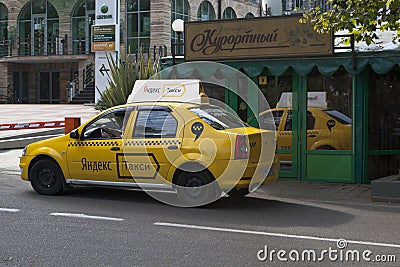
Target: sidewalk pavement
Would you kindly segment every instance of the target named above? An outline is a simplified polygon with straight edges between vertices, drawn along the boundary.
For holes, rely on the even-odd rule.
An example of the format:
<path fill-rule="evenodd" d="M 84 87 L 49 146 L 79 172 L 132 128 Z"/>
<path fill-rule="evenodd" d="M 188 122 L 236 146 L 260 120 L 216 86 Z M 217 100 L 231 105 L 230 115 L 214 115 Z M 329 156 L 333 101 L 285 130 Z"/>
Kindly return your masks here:
<path fill-rule="evenodd" d="M 252 196 L 264 198 L 266 196 L 270 199 L 281 201 L 285 201 L 298 200 L 316 202 L 330 202 L 353 203 L 363 204 L 372 203 L 371 196 L 371 185 L 367 184 L 351 184 L 327 182 L 316 182 L 302 181 L 290 179 L 280 179 L 261 186 Z"/>
<path fill-rule="evenodd" d="M 311 182 L 295 180 L 287 180 L 281 179 L 262 186 L 256 192 L 251 194 L 251 196 L 286 201 L 300 200 L 318 202 L 334 202 L 336 201 L 344 203 L 372 203 L 371 196 L 371 185 L 318 182 Z M 33 105 L 17 104 L 9 105 L 0 105 L 0 124 L 11 123 L 19 123 L 64 120 L 65 117 L 80 117 L 82 123 L 91 118 L 99 112 L 92 106 L 78 105 L 62 105 L 58 104 L 54 105 L 43 105 L 37 104 Z M 3 161 L 2 156 L 8 157 L 9 149 L 22 148 L 29 143 L 55 136 L 64 134 L 64 128 L 58 129 L 45 129 L 27 130 L 12 130 L 0 131 L 0 170 Z"/>
<path fill-rule="evenodd" d="M 56 121 L 61 121 L 65 119 L 65 117 L 80 117 L 82 123 L 96 115 L 99 111 L 95 110 L 94 106 L 81 105 L 47 104 L 0 104 L 0 124 L 37 122 Z M 23 148 L 28 144 L 37 141 L 64 134 L 64 128 L 42 128 L 38 129 L 5 130 L 0 131 L 0 150 L 5 149 Z"/>

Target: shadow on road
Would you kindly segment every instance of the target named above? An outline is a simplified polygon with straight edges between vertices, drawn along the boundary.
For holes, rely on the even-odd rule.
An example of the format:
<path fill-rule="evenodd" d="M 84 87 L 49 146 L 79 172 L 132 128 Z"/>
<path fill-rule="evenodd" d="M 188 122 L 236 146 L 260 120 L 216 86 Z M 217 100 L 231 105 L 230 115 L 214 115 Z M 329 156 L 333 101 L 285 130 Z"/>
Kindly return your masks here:
<path fill-rule="evenodd" d="M 135 216 L 149 217 L 154 216 L 156 220 L 161 220 L 171 222 L 177 222 L 191 224 L 195 223 L 197 224 L 222 223 L 224 224 L 235 223 L 247 224 L 253 226 L 286 227 L 296 226 L 315 227 L 329 227 L 346 223 L 352 220 L 354 216 L 346 213 L 324 208 L 280 201 L 248 197 L 240 199 L 224 198 L 207 206 L 198 208 L 180 208 L 167 205 L 156 200 L 151 197 L 144 192 L 127 190 L 92 188 L 79 188 L 61 196 L 41 196 L 37 195 L 36 199 L 40 201 L 46 201 L 46 205 L 50 204 L 48 201 L 51 197 L 51 205 L 64 206 L 67 202 L 69 209 L 75 209 L 84 212 L 93 212 L 99 214 L 112 212 L 116 216 Z"/>

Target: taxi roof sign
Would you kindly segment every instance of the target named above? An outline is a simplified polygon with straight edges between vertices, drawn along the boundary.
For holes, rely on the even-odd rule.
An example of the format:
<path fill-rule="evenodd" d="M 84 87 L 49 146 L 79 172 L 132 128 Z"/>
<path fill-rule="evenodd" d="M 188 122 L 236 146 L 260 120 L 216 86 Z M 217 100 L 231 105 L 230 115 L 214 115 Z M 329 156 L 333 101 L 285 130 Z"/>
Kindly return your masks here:
<path fill-rule="evenodd" d="M 155 102 L 159 101 L 164 102 L 176 102 L 201 103 L 202 99 L 202 88 L 200 84 L 200 80 L 190 79 L 186 79 L 184 80 L 138 80 L 136 81 L 131 93 L 128 98 L 127 103 L 146 102 Z"/>
<path fill-rule="evenodd" d="M 323 108 L 327 108 L 326 94 L 327 93 L 322 91 L 319 91 L 315 92 L 307 92 L 307 107 Z M 281 95 L 280 99 L 276 106 L 278 108 L 285 108 L 292 107 L 292 92 L 283 92 Z"/>

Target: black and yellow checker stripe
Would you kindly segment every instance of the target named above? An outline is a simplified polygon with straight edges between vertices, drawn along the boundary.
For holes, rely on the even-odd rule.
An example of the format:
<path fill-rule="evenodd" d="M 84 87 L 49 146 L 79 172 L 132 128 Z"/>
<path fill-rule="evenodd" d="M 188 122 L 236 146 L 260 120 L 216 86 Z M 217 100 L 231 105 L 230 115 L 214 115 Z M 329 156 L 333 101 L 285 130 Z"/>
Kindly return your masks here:
<path fill-rule="evenodd" d="M 68 145 L 68 147 L 90 147 L 97 146 L 112 147 L 119 146 L 119 142 L 115 141 L 82 141 L 78 142 L 70 142 Z"/>
<path fill-rule="evenodd" d="M 177 140 L 137 140 L 129 140 L 124 143 L 125 146 L 155 146 L 174 145 L 179 145 L 181 141 Z"/>

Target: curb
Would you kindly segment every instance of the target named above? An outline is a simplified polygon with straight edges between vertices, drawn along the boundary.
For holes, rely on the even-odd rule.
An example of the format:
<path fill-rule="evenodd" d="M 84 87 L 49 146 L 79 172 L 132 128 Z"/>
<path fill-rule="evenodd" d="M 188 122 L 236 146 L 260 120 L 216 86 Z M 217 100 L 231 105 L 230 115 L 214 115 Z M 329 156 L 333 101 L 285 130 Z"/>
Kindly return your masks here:
<path fill-rule="evenodd" d="M 50 135 L 47 135 L 33 136 L 22 138 L 9 139 L 5 140 L 0 140 L 0 150 L 4 150 L 15 149 L 23 148 L 29 144 L 35 142 L 47 139 L 53 137 L 57 137 L 62 135 L 60 134 L 54 134 Z"/>
<path fill-rule="evenodd" d="M 61 134 L 59 135 L 64 134 L 64 128 L 58 129 L 53 129 L 42 131 L 27 133 L 19 134 L 10 136 L 0 137 L 0 143 L 1 141 L 17 139 L 30 138 L 40 136 L 52 135 Z M 19 131 L 17 132 L 21 132 L 23 131 Z"/>

